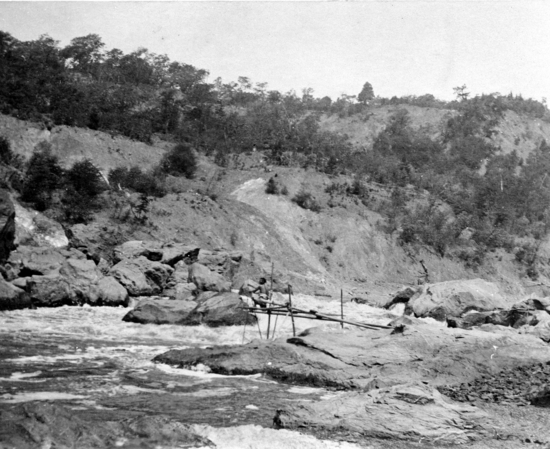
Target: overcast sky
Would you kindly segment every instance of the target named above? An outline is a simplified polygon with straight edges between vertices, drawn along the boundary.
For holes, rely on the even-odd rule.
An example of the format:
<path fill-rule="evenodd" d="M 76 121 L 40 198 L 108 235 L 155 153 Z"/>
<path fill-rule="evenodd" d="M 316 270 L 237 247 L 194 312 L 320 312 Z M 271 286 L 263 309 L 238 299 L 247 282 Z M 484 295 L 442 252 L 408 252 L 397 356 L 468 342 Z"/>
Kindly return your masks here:
<path fill-rule="evenodd" d="M 373 85 L 375 94 L 386 97 L 430 93 L 441 99 L 452 99 L 454 87 L 465 84 L 472 93 L 513 92 L 539 100 L 550 95 L 550 0 L 384 1 L 365 1 L 358 2 L 0 2 L 0 30 L 7 31 L 19 40 L 35 40 L 42 34 L 48 34 L 65 46 L 73 38 L 93 33 L 100 34 L 108 50 L 115 47 L 127 53 L 143 46 L 153 53 L 167 54 L 172 59 L 209 70 L 211 82 L 219 75 L 225 81 L 236 81 L 239 76 L 248 76 L 255 82 L 268 82 L 268 88 L 284 91 L 312 87 L 317 97 L 328 95 L 335 99 L 342 93 L 357 94 L 367 80 Z"/>

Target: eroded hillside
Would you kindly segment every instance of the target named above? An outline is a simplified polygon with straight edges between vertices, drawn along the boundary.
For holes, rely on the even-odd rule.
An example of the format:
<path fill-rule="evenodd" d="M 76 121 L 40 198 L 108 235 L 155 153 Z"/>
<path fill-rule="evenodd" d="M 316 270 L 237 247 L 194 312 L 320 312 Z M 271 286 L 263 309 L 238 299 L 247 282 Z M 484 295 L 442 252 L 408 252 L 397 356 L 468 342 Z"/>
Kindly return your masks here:
<path fill-rule="evenodd" d="M 348 135 L 351 142 L 358 147 L 370 148 L 378 135 L 386 126 L 392 114 L 401 109 L 407 109 L 411 127 L 417 130 L 422 130 L 433 138 L 439 137 L 448 119 L 457 115 L 457 111 L 452 110 L 404 105 L 378 107 L 363 113 L 341 118 L 336 114 L 321 117 L 321 127 L 329 131 L 344 133 Z M 495 133 L 492 138 L 493 143 L 506 154 L 515 150 L 524 160 L 535 148 L 540 146 L 542 140 L 550 141 L 550 123 L 537 118 L 523 116 L 511 110 L 506 110 L 503 118 L 495 127 Z"/>
<path fill-rule="evenodd" d="M 483 265 L 474 269 L 465 267 L 461 260 L 451 257 L 442 258 L 428 248 L 410 247 L 399 244 L 395 234 L 388 233 L 384 217 L 366 204 L 348 195 L 330 195 L 326 187 L 353 181 L 345 175 L 330 175 L 300 168 L 270 166 L 260 151 L 246 155 L 235 156 L 225 169 L 202 157 L 195 179 L 169 179 L 169 194 L 151 201 L 148 224 L 142 225 L 130 224 L 114 216 L 112 208 L 96 214 L 95 221 L 84 227 L 84 232 L 98 240 L 118 233 L 126 238 L 177 241 L 204 247 L 241 250 L 249 262 L 249 271 L 242 274 L 253 277 L 270 272 L 273 263 L 278 282 L 292 284 L 296 290 L 335 297 L 342 288 L 347 297 L 361 297 L 377 303 L 402 285 L 414 284 L 424 275 L 419 260 L 424 260 L 432 282 L 455 279 L 480 277 L 500 282 L 511 301 L 536 289 L 544 287 L 546 262 L 549 257 L 544 246 L 539 249 L 543 275 L 538 283 L 528 279 L 512 254 L 501 251 L 490 253 Z M 146 168 L 157 163 L 168 144 L 161 142 L 153 146 L 85 129 L 61 127 L 48 131 L 3 115 L 0 119 L 0 134 L 8 137 L 15 152 L 28 157 L 34 145 L 43 140 L 50 142 L 55 153 L 66 166 L 79 159 L 90 158 L 105 172 L 114 167 L 137 165 Z M 531 139 L 522 140 L 519 145 L 525 153 L 540 139 L 545 138 L 549 124 L 539 126 L 524 119 L 513 122 L 504 122 L 499 136 L 507 142 L 520 129 L 531 129 Z M 297 193 L 310 192 L 321 208 L 318 212 L 302 208 L 292 201 Z M 266 183 L 272 177 L 287 190 L 286 195 L 266 194 Z M 438 122 L 446 117 L 438 110 L 432 110 L 426 123 L 435 130 Z M 378 185 L 370 184 L 371 197 L 383 200 L 389 193 Z M 390 115 L 390 110 L 380 113 L 377 126 L 383 127 L 384 118 Z M 348 131 L 362 124 L 348 121 Z M 418 111 L 412 115 L 419 127 L 420 120 Z"/>

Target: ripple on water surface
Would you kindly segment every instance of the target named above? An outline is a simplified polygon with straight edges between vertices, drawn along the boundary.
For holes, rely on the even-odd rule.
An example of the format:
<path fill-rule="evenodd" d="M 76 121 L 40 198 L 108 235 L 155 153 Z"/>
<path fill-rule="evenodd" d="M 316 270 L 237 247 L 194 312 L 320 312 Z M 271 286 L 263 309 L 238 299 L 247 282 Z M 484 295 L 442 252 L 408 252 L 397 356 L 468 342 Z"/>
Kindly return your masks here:
<path fill-rule="evenodd" d="M 207 369 L 185 370 L 151 363 L 153 357 L 171 349 L 222 344 L 240 344 L 260 337 L 258 326 L 215 328 L 202 326 L 188 327 L 172 325 L 143 325 L 121 321 L 129 309 L 104 307 L 65 307 L 0 312 L 0 405 L 37 400 L 56 401 L 74 409 L 113 413 L 117 416 L 127 413 L 167 414 L 188 423 L 202 425 L 203 432 L 221 447 L 272 447 L 274 436 L 287 435 L 270 429 L 275 411 L 290 402 L 320 400 L 333 394 L 321 389 L 283 385 L 261 376 L 225 376 L 209 373 Z M 384 325 L 393 317 L 386 311 L 356 304 L 345 304 L 347 317 Z M 314 309 L 327 313 L 339 314 L 340 305 L 296 294 L 294 305 L 307 310 Z M 352 448 L 356 445 L 342 446 L 337 443 L 321 443 L 311 437 L 298 437 L 295 432 L 287 432 L 291 436 L 284 447 Z M 272 325 L 278 338 L 293 334 L 290 317 L 279 317 Z M 299 319 L 295 322 L 298 333 L 319 323 L 315 321 Z M 265 330 L 267 317 L 260 316 L 260 329 Z M 336 324 L 324 325 L 344 332 Z M 234 430 L 214 429 L 233 425 Z"/>

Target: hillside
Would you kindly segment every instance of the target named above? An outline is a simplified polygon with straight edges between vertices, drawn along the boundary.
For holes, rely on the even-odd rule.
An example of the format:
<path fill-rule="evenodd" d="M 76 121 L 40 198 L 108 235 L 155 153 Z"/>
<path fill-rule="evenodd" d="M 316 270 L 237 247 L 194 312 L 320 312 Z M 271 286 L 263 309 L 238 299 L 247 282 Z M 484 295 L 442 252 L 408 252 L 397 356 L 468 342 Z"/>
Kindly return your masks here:
<path fill-rule="evenodd" d="M 370 149 L 378 135 L 386 126 L 392 114 L 401 108 L 408 111 L 412 129 L 424 131 L 433 138 L 441 137 L 441 132 L 449 118 L 458 114 L 455 110 L 413 106 L 409 105 L 399 105 L 397 106 L 384 106 L 372 109 L 365 113 L 342 118 L 337 115 L 323 115 L 320 124 L 322 129 L 346 134 L 354 145 Z M 550 122 L 519 114 L 510 110 L 504 112 L 504 117 L 495 127 L 496 134 L 491 139 L 495 146 L 500 148 L 504 154 L 508 154 L 515 150 L 521 158 L 525 159 L 534 149 L 539 147 L 543 139 L 550 142 Z"/>
<path fill-rule="evenodd" d="M 460 259 L 452 256 L 441 257 L 428 247 L 401 245 L 395 233 L 389 235 L 384 227 L 385 217 L 351 195 L 328 194 L 325 189 L 331 185 L 353 181 L 349 175 L 329 175 L 308 169 L 270 165 L 262 153 L 258 152 L 235 156 L 226 168 L 219 167 L 207 158 L 201 157 L 195 179 L 168 178 L 169 194 L 151 201 L 148 225 L 141 226 L 114 217 L 112 208 L 103 209 L 89 225 L 75 225 L 79 234 L 102 244 L 106 248 L 118 238 L 177 241 L 213 249 L 220 248 L 241 250 L 249 262 L 249 275 L 253 277 L 270 272 L 273 262 L 277 281 L 292 284 L 296 291 L 334 297 L 343 289 L 347 297 L 363 297 L 376 304 L 403 285 L 415 284 L 423 272 L 418 260 L 423 259 L 429 271 L 431 282 L 455 279 L 480 277 L 500 283 L 511 301 L 538 289 L 544 288 L 550 257 L 549 244 L 539 249 L 539 280 L 535 282 L 525 276 L 525 268 L 515 261 L 513 254 L 500 250 L 490 252 L 482 265 L 468 269 Z M 96 131 L 62 126 L 46 131 L 30 123 L 0 115 L 0 135 L 7 136 L 15 152 L 28 157 L 34 145 L 44 140 L 52 144 L 52 150 L 66 167 L 78 159 L 89 158 L 104 172 L 119 166 L 134 166 L 149 167 L 156 164 L 169 145 L 158 140 L 153 146 Z M 518 148 L 526 154 L 548 130 L 548 123 L 538 127 L 537 122 L 511 116 L 514 120 L 502 122 L 499 137 L 505 142 L 513 138 L 510 130 L 531 129 L 531 139 L 523 139 Z M 355 139 L 367 139 L 377 128 L 362 129 L 355 118 L 341 121 L 331 118 L 333 127 L 340 123 L 348 134 L 355 129 Z M 321 207 L 320 213 L 304 209 L 290 200 L 300 191 L 311 192 Z M 272 176 L 289 190 L 287 195 L 270 195 L 265 193 L 266 183 Z M 370 182 L 371 203 L 389 198 L 389 190 Z M 428 110 L 426 124 L 435 127 L 444 116 L 440 111 Z M 391 109 L 383 109 L 375 114 L 377 126 L 384 127 L 384 117 L 389 117 Z M 421 126 L 421 110 L 415 107 L 413 117 L 417 126 Z"/>

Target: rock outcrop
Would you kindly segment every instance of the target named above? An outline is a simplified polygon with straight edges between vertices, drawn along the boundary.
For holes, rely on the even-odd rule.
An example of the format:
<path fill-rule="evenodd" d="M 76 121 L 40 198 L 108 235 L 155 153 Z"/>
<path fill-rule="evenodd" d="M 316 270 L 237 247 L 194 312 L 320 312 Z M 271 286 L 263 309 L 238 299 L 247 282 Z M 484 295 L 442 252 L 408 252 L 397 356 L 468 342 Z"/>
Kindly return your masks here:
<path fill-rule="evenodd" d="M 27 308 L 31 306 L 31 302 L 29 294 L 24 290 L 15 286 L 11 283 L 0 279 L 0 311 L 6 310 L 19 309 Z"/>
<path fill-rule="evenodd" d="M 76 410 L 44 402 L 30 402 L 6 407 L 0 411 L 0 439 L 2 446 L 21 449 L 50 448 L 73 448 L 71 447 L 106 449 L 114 447 L 126 448 L 149 447 L 176 447 L 197 448 L 216 447 L 211 441 L 200 436 L 193 432 L 190 426 L 168 417 L 160 415 L 152 416 L 135 416 L 117 421 L 82 413 L 82 418 Z"/>
<path fill-rule="evenodd" d="M 122 320 L 126 322 L 133 322 L 143 324 L 182 324 L 192 310 L 196 307 L 197 303 L 190 301 L 183 301 L 152 297 L 140 301 L 138 305 L 124 316 Z"/>
<path fill-rule="evenodd" d="M 496 284 L 479 279 L 450 281 L 433 284 L 426 284 L 408 300 L 405 313 L 413 314 L 417 317 L 431 317 L 444 322 L 448 317 L 460 317 L 470 311 L 489 311 L 506 308 L 506 303 Z"/>
<path fill-rule="evenodd" d="M 230 291 L 231 283 L 219 274 L 212 271 L 207 267 L 199 263 L 195 263 L 189 266 L 188 277 L 188 281 L 195 284 L 197 292 L 205 291 L 228 292 Z"/>
<path fill-rule="evenodd" d="M 93 305 L 128 306 L 128 294 L 125 288 L 113 277 L 105 276 L 92 260 L 86 259 L 86 255 L 75 249 L 69 249 L 45 247 L 19 246 L 17 250 L 11 253 L 5 268 L 9 268 L 10 277 L 13 284 L 23 288 L 28 294 L 33 306 L 40 307 L 54 307 L 64 305 L 76 305 L 89 304 Z"/>
<path fill-rule="evenodd" d="M 243 346 L 223 346 L 205 349 L 172 350 L 156 357 L 155 361 L 181 366 L 206 365 L 215 373 L 228 374 L 249 374 L 264 373 L 284 381 L 311 385 L 363 390 L 412 382 L 428 381 L 433 385 L 453 384 L 473 379 L 483 374 L 534 362 L 550 360 L 550 348 L 540 340 L 531 336 L 514 334 L 506 335 L 475 330 L 451 329 L 421 324 L 406 325 L 399 334 L 389 330 L 377 330 L 351 331 L 347 333 L 329 332 L 314 328 L 307 333 L 293 338 L 276 340 L 271 342 L 255 341 Z"/>
<path fill-rule="evenodd" d="M 130 296 L 148 296 L 161 294 L 173 270 L 169 265 L 162 264 L 161 262 L 152 261 L 143 256 L 140 256 L 135 259 L 124 259 L 111 268 L 109 274 L 115 278 L 118 282 L 126 288 Z"/>
<path fill-rule="evenodd" d="M 304 429 L 313 429 L 340 439 L 358 440 L 367 437 L 386 439 L 410 440 L 430 442 L 436 441 L 440 444 L 463 444 L 475 439 L 489 428 L 489 416 L 480 409 L 444 400 L 438 391 L 423 384 L 417 385 L 412 384 L 377 389 L 364 393 L 346 393 L 335 398 L 321 401 L 311 404 L 289 405 L 277 411 L 274 422 L 277 427 L 295 430 Z"/>
<path fill-rule="evenodd" d="M 197 325 L 204 324 L 213 327 L 249 324 L 254 324 L 257 318 L 243 309 L 243 304 L 240 299 L 238 293 L 228 293 L 220 293 L 208 298 L 204 300 L 197 298 L 198 304 L 181 323 L 185 325 Z"/>
<path fill-rule="evenodd" d="M 62 226 L 57 222 L 36 211 L 25 208 L 16 203 L 15 206 L 15 220 L 16 228 L 15 241 L 16 245 L 39 246 L 45 247 L 64 248 L 68 247 L 69 241 Z"/>

